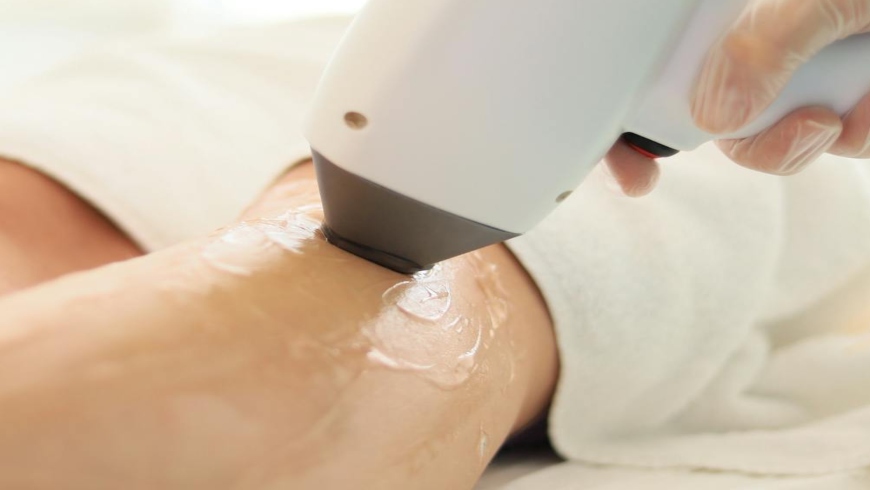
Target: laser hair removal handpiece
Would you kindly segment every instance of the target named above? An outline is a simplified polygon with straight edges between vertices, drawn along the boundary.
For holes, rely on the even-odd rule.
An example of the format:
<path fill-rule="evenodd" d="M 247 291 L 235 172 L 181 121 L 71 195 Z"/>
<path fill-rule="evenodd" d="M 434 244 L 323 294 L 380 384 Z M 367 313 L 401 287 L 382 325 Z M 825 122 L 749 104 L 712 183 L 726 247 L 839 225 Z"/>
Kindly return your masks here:
<path fill-rule="evenodd" d="M 312 146 L 326 217 L 325 233 L 333 243 L 366 259 L 405 274 L 424 270 L 436 263 L 526 233 L 551 213 L 568 192 L 575 189 L 622 134 L 633 133 L 631 142 L 647 151 L 690 150 L 712 139 L 753 136 L 799 107 L 822 104 L 845 114 L 870 90 L 870 35 L 857 36 L 832 45 L 807 63 L 769 110 L 740 133 L 715 137 L 696 128 L 691 117 L 690 94 L 709 50 L 738 17 L 749 0 L 370 0 L 350 29 L 324 75 L 306 125 L 306 135 Z"/>

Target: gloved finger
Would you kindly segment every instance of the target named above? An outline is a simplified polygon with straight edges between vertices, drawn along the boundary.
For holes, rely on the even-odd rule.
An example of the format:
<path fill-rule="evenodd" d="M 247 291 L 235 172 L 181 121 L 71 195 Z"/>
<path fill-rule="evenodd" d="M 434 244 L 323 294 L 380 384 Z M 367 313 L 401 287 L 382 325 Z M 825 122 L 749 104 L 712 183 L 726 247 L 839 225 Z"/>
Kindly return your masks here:
<path fill-rule="evenodd" d="M 724 140 L 717 143 L 723 152 L 736 162 L 749 168 L 776 175 L 791 175 L 800 171 L 830 149 L 838 140 L 842 131 L 842 123 L 838 115 L 828 109 L 819 106 L 797 110 L 769 129 L 754 137 L 738 140 Z"/>
<path fill-rule="evenodd" d="M 629 197 L 641 197 L 647 195 L 655 188 L 660 176 L 660 168 L 657 162 L 640 154 L 620 140 L 609 152 L 605 158 L 605 169 L 615 186 Z"/>
<path fill-rule="evenodd" d="M 832 153 L 842 156 L 854 158 L 870 158 L 870 95 L 867 95 L 844 119 L 844 129 L 842 134 L 839 139 L 831 150 Z"/>
<path fill-rule="evenodd" d="M 704 130 L 717 134 L 734 132 L 753 120 L 770 106 L 798 68 L 829 44 L 852 35 L 870 30 L 870 0 L 752 0 L 736 24 L 713 49 L 699 77 L 692 103 L 692 111 L 697 125 Z"/>

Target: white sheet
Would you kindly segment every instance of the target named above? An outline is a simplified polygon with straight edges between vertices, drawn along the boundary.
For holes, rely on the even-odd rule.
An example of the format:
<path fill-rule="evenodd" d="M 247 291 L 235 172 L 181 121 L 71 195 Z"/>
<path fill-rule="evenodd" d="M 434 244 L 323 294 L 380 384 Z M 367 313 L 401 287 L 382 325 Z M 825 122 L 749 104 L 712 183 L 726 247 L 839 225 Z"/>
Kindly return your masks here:
<path fill-rule="evenodd" d="M 494 467 L 491 473 L 484 478 L 477 490 L 867 490 L 870 486 L 870 471 L 866 470 L 839 473 L 814 477 L 756 477 L 731 473 L 697 472 L 674 470 L 636 470 L 621 468 L 588 466 L 578 463 L 549 464 L 545 461 L 530 461 Z"/>

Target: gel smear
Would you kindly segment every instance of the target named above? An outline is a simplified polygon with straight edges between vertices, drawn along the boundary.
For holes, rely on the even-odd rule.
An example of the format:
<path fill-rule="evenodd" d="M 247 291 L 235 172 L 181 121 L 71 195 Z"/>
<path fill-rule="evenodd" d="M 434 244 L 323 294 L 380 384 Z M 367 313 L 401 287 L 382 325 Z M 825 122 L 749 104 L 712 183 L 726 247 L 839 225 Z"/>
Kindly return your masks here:
<path fill-rule="evenodd" d="M 201 255 L 206 262 L 215 268 L 238 276 L 249 276 L 269 263 L 274 257 L 274 253 L 283 251 L 300 254 L 309 249 L 324 246 L 325 242 L 320 236 L 321 220 L 311 215 L 322 211 L 322 207 L 313 205 L 289 212 L 275 219 L 262 219 L 245 222 L 219 233 L 218 237 L 206 246 Z"/>

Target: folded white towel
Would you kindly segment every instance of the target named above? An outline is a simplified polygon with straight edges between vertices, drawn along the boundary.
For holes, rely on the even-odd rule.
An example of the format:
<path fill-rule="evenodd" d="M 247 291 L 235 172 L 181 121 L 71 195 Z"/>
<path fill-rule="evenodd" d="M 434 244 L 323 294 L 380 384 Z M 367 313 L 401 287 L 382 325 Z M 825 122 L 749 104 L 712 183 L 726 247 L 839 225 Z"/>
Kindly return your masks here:
<path fill-rule="evenodd" d="M 330 55 L 349 21 L 345 18 L 326 18 L 296 24 L 249 30 L 232 30 L 213 38 L 120 45 L 98 52 L 50 72 L 0 96 L 0 155 L 22 161 L 65 183 L 93 203 L 148 250 L 159 249 L 226 224 L 293 163 L 310 155 L 308 145 L 300 133 L 307 105 Z"/>
<path fill-rule="evenodd" d="M 511 245 L 544 290 L 557 325 L 563 373 L 551 418 L 551 436 L 562 455 L 578 461 L 655 468 L 692 468 L 789 475 L 819 474 L 870 466 L 870 162 L 827 157 L 802 175 L 783 179 L 757 174 L 727 162 L 712 146 L 667 162 L 662 186 L 653 196 L 639 200 L 619 199 L 594 179 L 538 230 Z"/>

